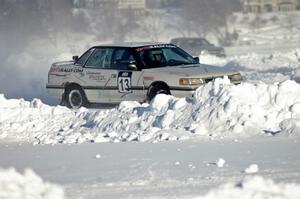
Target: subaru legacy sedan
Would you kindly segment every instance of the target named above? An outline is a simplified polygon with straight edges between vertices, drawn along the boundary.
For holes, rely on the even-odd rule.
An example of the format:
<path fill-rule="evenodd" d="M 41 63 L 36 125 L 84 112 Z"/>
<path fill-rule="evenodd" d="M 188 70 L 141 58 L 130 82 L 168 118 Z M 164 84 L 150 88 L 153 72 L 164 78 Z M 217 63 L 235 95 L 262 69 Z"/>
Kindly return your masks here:
<path fill-rule="evenodd" d="M 114 104 L 126 100 L 132 100 L 141 102 L 150 101 L 158 94 L 166 94 L 181 97 L 192 96 L 196 89 L 206 83 L 216 78 L 227 76 L 233 84 L 237 84 L 241 82 L 242 78 L 239 72 L 233 71 L 219 67 L 200 64 L 199 59 L 193 57 L 180 48 L 172 44 L 164 43 L 125 43 L 121 44 L 103 45 L 92 47 L 79 57 L 74 55 L 72 61 L 60 62 L 52 64 L 48 76 L 48 82 L 46 87 L 49 94 L 61 98 L 63 104 L 71 108 L 77 109 L 83 106 L 88 106 L 92 103 L 107 103 Z"/>

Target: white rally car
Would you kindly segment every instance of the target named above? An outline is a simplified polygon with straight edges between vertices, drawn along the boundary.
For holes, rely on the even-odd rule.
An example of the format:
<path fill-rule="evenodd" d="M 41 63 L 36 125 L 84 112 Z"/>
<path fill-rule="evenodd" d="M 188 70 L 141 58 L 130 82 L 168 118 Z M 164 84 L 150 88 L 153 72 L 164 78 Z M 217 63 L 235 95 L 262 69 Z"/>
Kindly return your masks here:
<path fill-rule="evenodd" d="M 125 44 L 95 46 L 86 51 L 81 57 L 74 56 L 73 61 L 53 63 L 49 72 L 47 86 L 48 93 L 61 98 L 63 103 L 71 108 L 78 108 L 82 106 L 87 106 L 91 103 L 118 103 L 125 100 L 132 100 L 141 102 L 145 101 L 149 101 L 158 93 L 171 94 L 177 97 L 191 96 L 198 87 L 216 78 L 221 77 L 228 76 L 232 83 L 237 84 L 241 82 L 242 78 L 240 73 L 222 68 L 214 66 L 199 64 L 199 58 L 194 58 L 183 50 L 172 44 L 158 43 L 123 43 Z"/>

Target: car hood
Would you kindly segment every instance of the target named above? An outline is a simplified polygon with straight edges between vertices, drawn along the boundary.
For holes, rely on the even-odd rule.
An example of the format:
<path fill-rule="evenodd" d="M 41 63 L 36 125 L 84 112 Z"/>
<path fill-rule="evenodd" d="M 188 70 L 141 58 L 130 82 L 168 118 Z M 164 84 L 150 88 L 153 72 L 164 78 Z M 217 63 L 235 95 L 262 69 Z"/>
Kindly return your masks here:
<path fill-rule="evenodd" d="M 57 67 L 62 67 L 67 66 L 74 65 L 74 61 L 63 61 L 61 62 L 57 62 L 52 64 L 52 66 Z"/>
<path fill-rule="evenodd" d="M 182 76 L 191 77 L 220 77 L 228 75 L 236 74 L 239 72 L 232 70 L 231 70 L 224 68 L 210 65 L 200 64 L 192 64 L 194 65 L 190 65 L 172 66 L 159 68 L 147 69 L 145 71 L 169 74 L 170 75 Z"/>

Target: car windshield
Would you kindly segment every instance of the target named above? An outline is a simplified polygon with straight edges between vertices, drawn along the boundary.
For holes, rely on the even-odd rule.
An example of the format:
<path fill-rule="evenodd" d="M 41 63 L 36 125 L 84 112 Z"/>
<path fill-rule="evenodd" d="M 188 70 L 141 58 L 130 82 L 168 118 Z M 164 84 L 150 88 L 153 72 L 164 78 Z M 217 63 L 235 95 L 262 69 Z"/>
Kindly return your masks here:
<path fill-rule="evenodd" d="M 171 66 L 182 65 L 197 64 L 193 57 L 181 49 L 175 46 L 169 45 L 171 46 L 166 46 L 164 47 L 160 46 L 158 47 L 148 46 L 140 48 L 137 48 L 136 51 L 145 68 L 155 68 L 160 67 Z"/>

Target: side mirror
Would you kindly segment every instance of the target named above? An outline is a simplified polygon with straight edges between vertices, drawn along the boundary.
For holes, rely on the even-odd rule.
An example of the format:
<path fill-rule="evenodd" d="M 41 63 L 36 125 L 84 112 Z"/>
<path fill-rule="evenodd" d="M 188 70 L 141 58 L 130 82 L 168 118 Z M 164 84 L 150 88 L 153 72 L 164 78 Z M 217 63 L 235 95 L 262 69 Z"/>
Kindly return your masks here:
<path fill-rule="evenodd" d="M 132 60 L 119 60 L 118 63 L 125 65 L 129 68 L 127 69 L 134 70 L 138 70 L 136 65 L 136 61 Z"/>
<path fill-rule="evenodd" d="M 134 70 L 134 71 L 138 70 L 136 64 L 134 63 L 132 63 L 128 65 L 128 67 L 130 70 Z"/>
<path fill-rule="evenodd" d="M 76 61 L 80 58 L 78 56 L 74 56 L 71 58 L 75 61 Z"/>
<path fill-rule="evenodd" d="M 198 64 L 200 63 L 200 61 L 199 57 L 193 57 L 194 61 Z"/>

